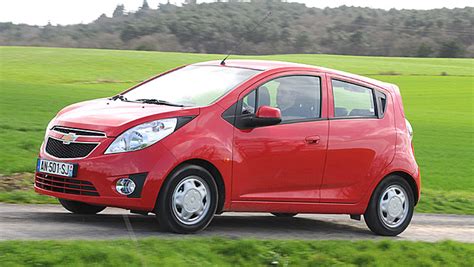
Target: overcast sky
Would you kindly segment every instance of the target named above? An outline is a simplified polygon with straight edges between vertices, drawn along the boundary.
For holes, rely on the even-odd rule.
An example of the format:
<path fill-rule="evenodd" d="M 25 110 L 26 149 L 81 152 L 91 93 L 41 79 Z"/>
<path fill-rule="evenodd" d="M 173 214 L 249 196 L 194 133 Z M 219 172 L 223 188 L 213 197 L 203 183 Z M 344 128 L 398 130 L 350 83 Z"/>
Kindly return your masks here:
<path fill-rule="evenodd" d="M 0 0 L 0 22 L 24 23 L 34 25 L 45 25 L 50 21 L 53 25 L 58 24 L 67 25 L 65 24 L 88 23 L 96 19 L 103 13 L 110 17 L 115 7 L 119 4 L 124 4 L 127 11 L 136 11 L 142 4 L 144 0 Z M 419 9 L 450 8 L 470 6 L 474 6 L 474 1 L 470 0 L 330 0 L 296 0 L 292 2 L 300 2 L 312 7 L 335 7 L 343 5 L 352 6 L 358 6 L 387 9 L 393 8 L 400 9 Z M 155 8 L 161 3 L 166 3 L 168 0 L 148 0 L 150 7 Z M 169 0 L 174 4 L 181 4 L 185 0 Z M 203 2 L 209 2 L 209 0 L 198 0 L 198 3 Z"/>

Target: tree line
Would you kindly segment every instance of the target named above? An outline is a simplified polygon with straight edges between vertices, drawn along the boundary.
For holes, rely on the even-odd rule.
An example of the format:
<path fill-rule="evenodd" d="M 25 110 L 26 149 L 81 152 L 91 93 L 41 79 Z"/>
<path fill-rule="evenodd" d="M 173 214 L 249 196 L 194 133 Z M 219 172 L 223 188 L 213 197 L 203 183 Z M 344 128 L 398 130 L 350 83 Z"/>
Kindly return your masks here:
<path fill-rule="evenodd" d="M 211 3 L 198 3 L 193 0 L 187 0 L 185 5 L 161 4 L 157 7 L 150 7 L 146 0 L 137 12 L 126 13 L 123 5 L 117 6 L 111 18 L 103 14 L 92 23 L 63 26 L 59 25 L 34 26 L 22 24 L 0 23 L 0 45 L 18 45 L 70 47 L 170 51 L 210 53 L 225 53 L 242 39 L 242 43 L 236 54 L 261 54 L 316 53 L 356 55 L 434 57 L 474 57 L 474 7 L 450 9 L 418 10 L 388 10 L 343 6 L 335 8 L 310 8 L 302 4 L 276 0 L 218 1 Z M 252 32 L 253 25 L 262 19 L 269 11 L 272 15 Z"/>

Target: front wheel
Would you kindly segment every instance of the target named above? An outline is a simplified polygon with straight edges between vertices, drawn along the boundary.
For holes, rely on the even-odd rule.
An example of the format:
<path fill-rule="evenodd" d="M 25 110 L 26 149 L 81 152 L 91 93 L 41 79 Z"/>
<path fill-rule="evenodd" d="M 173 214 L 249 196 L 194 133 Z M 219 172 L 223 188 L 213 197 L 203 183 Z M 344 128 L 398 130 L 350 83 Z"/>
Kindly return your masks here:
<path fill-rule="evenodd" d="M 194 233 L 205 229 L 212 219 L 216 211 L 218 196 L 217 186 L 213 177 L 207 170 L 199 166 L 193 165 L 185 165 L 173 173 L 171 177 L 164 184 L 159 196 L 155 212 L 159 223 L 162 229 L 184 234 L 189 233 Z"/>
<path fill-rule="evenodd" d="M 376 188 L 372 196 L 367 209 L 364 215 L 364 219 L 370 230 L 379 235 L 388 236 L 395 236 L 403 232 L 408 226 L 413 216 L 414 204 L 414 194 L 408 182 L 401 177 L 395 175 L 391 175 L 383 180 Z"/>
<path fill-rule="evenodd" d="M 85 203 L 81 202 L 63 199 L 58 199 L 61 205 L 67 210 L 73 213 L 78 214 L 94 214 L 98 213 L 102 211 L 107 207 L 103 206 L 98 206 Z"/>

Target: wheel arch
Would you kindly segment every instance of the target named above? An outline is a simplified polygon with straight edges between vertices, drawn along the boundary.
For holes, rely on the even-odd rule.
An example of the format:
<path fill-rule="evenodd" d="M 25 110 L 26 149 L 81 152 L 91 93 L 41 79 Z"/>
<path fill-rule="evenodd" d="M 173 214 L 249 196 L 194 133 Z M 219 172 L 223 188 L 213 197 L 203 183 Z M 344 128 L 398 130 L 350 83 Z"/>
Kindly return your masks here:
<path fill-rule="evenodd" d="M 226 196 L 225 186 L 222 175 L 215 165 L 210 162 L 206 160 L 200 159 L 190 159 L 185 161 L 184 161 L 177 165 L 169 174 L 164 180 L 160 189 L 158 193 L 157 200 L 160 198 L 160 194 L 162 193 L 164 186 L 163 186 L 174 173 L 174 172 L 178 170 L 183 166 L 189 164 L 199 166 L 207 170 L 211 174 L 215 181 L 217 186 L 218 192 L 218 200 L 216 212 L 218 214 L 222 213 L 225 201 L 225 194 Z"/>
<path fill-rule="evenodd" d="M 377 185 L 379 184 L 385 179 L 389 176 L 394 175 L 398 176 L 404 179 L 410 186 L 410 187 L 412 190 L 415 202 L 414 205 L 416 206 L 418 202 L 419 198 L 418 191 L 418 187 L 416 183 L 414 178 L 409 174 L 405 172 L 401 171 L 395 171 L 388 174 L 382 179 L 381 179 Z"/>

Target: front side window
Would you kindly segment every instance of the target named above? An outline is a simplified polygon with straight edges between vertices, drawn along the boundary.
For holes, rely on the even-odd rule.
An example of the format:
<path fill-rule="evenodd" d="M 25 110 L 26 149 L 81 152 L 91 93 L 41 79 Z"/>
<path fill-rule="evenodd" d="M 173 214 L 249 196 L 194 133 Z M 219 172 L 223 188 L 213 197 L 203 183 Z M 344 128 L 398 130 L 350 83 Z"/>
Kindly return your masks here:
<path fill-rule="evenodd" d="M 137 87 L 123 95 L 130 101 L 136 101 L 142 99 L 154 99 L 166 101 L 174 104 L 188 106 L 204 106 L 210 104 L 228 92 L 260 71 L 248 69 L 219 66 L 188 66 L 158 77 Z"/>
<path fill-rule="evenodd" d="M 299 75 L 297 76 L 287 76 L 274 79 L 263 84 L 243 98 L 242 110 L 242 114 L 246 114 L 255 113 L 258 107 L 265 106 L 275 107 L 280 109 L 282 116 L 282 121 L 305 120 L 309 119 L 320 118 L 321 92 L 321 82 L 319 77 Z"/>
<path fill-rule="evenodd" d="M 373 90 L 369 88 L 342 81 L 336 80 L 332 80 L 332 84 L 334 101 L 334 117 L 372 117 L 376 115 L 375 111 Z"/>
<path fill-rule="evenodd" d="M 241 114 L 254 114 L 256 111 L 256 91 L 258 90 L 253 90 L 253 91 L 246 95 L 243 99 L 242 106 L 242 110 Z"/>

